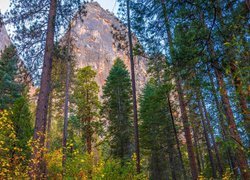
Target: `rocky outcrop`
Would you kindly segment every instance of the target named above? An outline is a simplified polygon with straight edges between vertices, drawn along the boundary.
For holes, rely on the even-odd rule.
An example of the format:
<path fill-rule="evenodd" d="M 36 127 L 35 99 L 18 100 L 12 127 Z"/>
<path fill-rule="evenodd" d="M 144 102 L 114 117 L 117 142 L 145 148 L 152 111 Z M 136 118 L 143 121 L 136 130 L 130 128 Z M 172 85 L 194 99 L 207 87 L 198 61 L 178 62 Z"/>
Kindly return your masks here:
<path fill-rule="evenodd" d="M 121 58 L 125 63 L 130 71 L 130 63 L 127 51 L 129 48 L 121 49 L 115 45 L 117 40 L 114 39 L 112 31 L 114 31 L 114 26 L 122 33 L 126 35 L 126 32 L 120 27 L 124 27 L 120 21 L 111 13 L 105 10 L 96 2 L 86 4 L 86 8 L 87 14 L 81 18 L 77 18 L 73 21 L 71 29 L 71 37 L 73 37 L 74 51 L 76 57 L 77 67 L 80 68 L 88 65 L 93 67 L 97 72 L 96 81 L 101 88 L 105 83 L 105 81 L 114 62 L 117 57 Z M 135 69 L 137 88 L 140 91 L 146 83 L 147 78 L 146 69 L 147 71 L 146 59 L 142 57 L 136 56 L 135 59 Z M 134 37 L 134 43 L 136 40 Z"/>
<path fill-rule="evenodd" d="M 76 59 L 76 63 L 78 68 L 88 66 L 92 66 L 95 71 L 96 69 L 97 75 L 96 80 L 101 89 L 105 82 L 105 81 L 114 62 L 117 57 L 121 58 L 125 63 L 130 72 L 130 63 L 128 53 L 128 48 L 124 48 L 122 49 L 117 47 L 117 40 L 113 36 L 112 31 L 114 31 L 114 28 L 121 32 L 124 35 L 125 39 L 124 41 L 127 41 L 126 36 L 126 27 L 124 31 L 124 26 L 115 16 L 115 15 L 102 8 L 99 4 L 95 2 L 91 2 L 86 5 L 87 14 L 81 18 L 75 18 L 72 23 L 71 32 L 71 37 L 73 38 L 74 52 Z M 135 58 L 135 70 L 137 89 L 139 93 L 144 86 L 147 80 L 147 70 L 146 59 L 137 55 Z M 3 50 L 5 47 L 10 45 L 11 43 L 10 39 L 4 26 L 2 26 L 0 33 L 0 50 Z M 23 63 L 20 63 L 22 71 L 25 69 Z M 29 76 L 24 76 L 26 82 L 26 78 L 30 80 Z M 137 40 L 134 37 L 134 44 Z M 100 90 L 100 95 L 102 94 L 102 90 Z M 127 42 L 121 42 L 122 44 L 126 43 Z"/>
<path fill-rule="evenodd" d="M 3 51 L 5 48 L 6 47 L 8 47 L 11 43 L 11 42 L 5 27 L 3 24 L 0 28 L 0 55 L 2 50 Z"/>
<path fill-rule="evenodd" d="M 25 66 L 22 60 L 20 59 L 19 58 L 18 67 L 18 71 L 16 79 L 16 81 L 26 84 L 29 89 L 29 94 L 31 97 L 35 94 L 36 90 L 35 86 L 33 84 L 32 79 Z M 1 54 L 4 50 L 7 47 L 11 45 L 11 41 L 4 25 L 3 24 L 0 28 L 0 57 L 1 55 Z"/>

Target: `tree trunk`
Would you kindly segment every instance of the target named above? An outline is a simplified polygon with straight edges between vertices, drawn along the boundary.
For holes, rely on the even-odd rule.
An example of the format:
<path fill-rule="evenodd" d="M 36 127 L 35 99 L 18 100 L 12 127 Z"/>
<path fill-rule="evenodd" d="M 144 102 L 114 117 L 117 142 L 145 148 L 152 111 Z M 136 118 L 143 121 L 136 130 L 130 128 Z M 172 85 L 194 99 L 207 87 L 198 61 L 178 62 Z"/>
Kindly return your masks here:
<path fill-rule="evenodd" d="M 206 108 L 204 100 L 201 94 L 201 103 L 204 111 L 206 123 L 208 126 L 208 130 L 209 134 L 210 134 L 214 149 L 216 157 L 218 168 L 220 176 L 221 178 L 223 174 L 223 169 L 220 156 L 217 144 L 216 143 L 213 131 L 213 129 L 210 122 L 210 118 Z"/>
<path fill-rule="evenodd" d="M 242 85 L 243 87 L 241 79 L 238 74 L 237 72 L 238 70 L 236 66 L 234 61 L 231 60 L 230 63 L 231 75 L 232 73 L 235 89 L 236 89 L 236 93 L 239 101 L 241 111 L 243 116 L 244 124 L 246 131 L 248 134 L 249 136 L 250 132 L 250 112 L 247 106 L 247 101 L 246 99 L 247 95 L 243 92 Z"/>
<path fill-rule="evenodd" d="M 192 137 L 190 129 L 190 126 L 186 110 L 186 104 L 184 101 L 184 96 L 183 91 L 181 85 L 181 81 L 177 76 L 177 80 L 176 82 L 178 94 L 180 106 L 181 111 L 181 115 L 183 123 L 184 128 L 185 138 L 186 139 L 188 155 L 189 159 L 189 163 L 193 179 L 197 179 L 198 177 L 197 167 L 195 159 L 194 149 L 193 148 Z"/>
<path fill-rule="evenodd" d="M 183 172 L 183 176 L 185 180 L 187 179 L 186 171 L 185 168 L 183 159 L 180 147 L 180 142 L 179 142 L 177 130 L 174 122 L 174 118 L 173 116 L 171 104 L 169 96 L 169 93 L 167 99 L 168 100 L 169 112 L 170 112 L 172 124 L 174 132 L 176 142 L 177 146 L 178 154 L 180 160 L 181 166 Z"/>
<path fill-rule="evenodd" d="M 91 128 L 91 120 L 89 117 L 86 122 L 87 123 L 86 130 L 86 136 L 87 150 L 88 154 L 91 154 L 92 150 L 92 138 L 91 133 L 92 135 Z"/>
<path fill-rule="evenodd" d="M 250 173 L 247 159 L 246 154 L 243 149 L 243 145 L 234 119 L 232 110 L 231 108 L 229 99 L 223 78 L 222 72 L 217 69 L 215 71 L 217 77 L 218 83 L 218 87 L 219 85 L 222 100 L 226 114 L 226 115 L 228 122 L 229 127 L 229 131 L 231 138 L 235 141 L 237 146 L 236 149 L 236 158 L 238 163 L 237 163 L 240 169 L 242 178 L 246 180 L 250 179 Z M 223 18 L 219 0 L 217 0 L 216 3 L 217 12 L 219 24 L 223 27 L 225 27 L 224 19 Z M 241 91 L 242 82 L 238 82 L 241 78 L 237 78 L 235 83 L 235 87 L 237 83 L 237 87 Z M 233 66 L 231 58 L 229 60 L 231 68 L 233 75 L 236 71 L 235 67 L 231 67 Z M 218 62 L 216 61 L 212 61 L 213 65 L 218 66 Z M 223 42 L 224 44 L 228 39 L 232 37 L 226 37 Z M 241 98 L 240 100 L 242 104 L 243 103 L 244 106 L 244 103 Z M 248 108 L 247 107 L 243 107 L 242 111 L 244 112 L 244 108 Z M 224 50 L 230 54 L 228 50 Z M 244 94 L 240 95 L 243 96 L 243 95 Z"/>
<path fill-rule="evenodd" d="M 228 137 L 228 133 L 226 129 L 223 114 L 224 114 L 220 103 L 218 98 L 217 95 L 214 83 L 212 76 L 210 72 L 210 70 L 208 67 L 208 74 L 210 81 L 212 89 L 212 93 L 214 97 L 215 102 L 218 112 L 219 118 L 219 122 L 221 130 L 221 135 L 223 140 L 226 141 L 227 141 Z M 235 163 L 232 156 L 231 150 L 228 147 L 227 150 L 228 159 L 231 169 L 234 173 L 235 176 L 239 175 L 238 174 L 238 173 L 235 169 Z"/>
<path fill-rule="evenodd" d="M 193 180 L 194 179 L 197 179 L 198 177 L 197 165 L 196 164 L 194 151 L 193 147 L 192 138 L 190 130 L 190 127 L 186 110 L 186 105 L 184 101 L 183 91 L 181 85 L 181 80 L 180 80 L 177 75 L 177 82 L 176 82 L 179 99 L 179 102 L 181 110 L 181 114 L 184 127 L 185 137 L 187 145 L 189 161 L 190 166 Z M 167 11 L 164 0 L 162 0 L 161 3 L 164 15 L 166 31 L 167 31 L 167 38 L 170 49 L 170 55 L 173 60 L 173 52 L 172 54 L 173 46 L 172 38 L 171 34 L 169 22 L 167 14 Z"/>
<path fill-rule="evenodd" d="M 199 149 L 198 136 L 196 131 L 197 129 L 195 128 L 197 127 L 193 128 L 193 132 L 194 144 L 196 156 L 197 165 L 198 167 L 198 171 L 199 173 L 203 171 L 202 170 L 205 168 L 202 166 L 201 167 L 201 162 L 199 154 L 200 156 L 201 152 L 200 154 Z"/>
<path fill-rule="evenodd" d="M 130 22 L 130 2 L 131 1 L 127 0 L 127 12 L 128 30 L 129 48 L 130 61 L 131 67 L 131 73 L 132 85 L 133 103 L 134 121 L 134 137 L 135 143 L 136 161 L 136 165 L 137 173 L 140 173 L 140 155 L 139 142 L 139 138 L 138 121 L 137 105 L 136 88 L 134 67 L 133 50 L 132 35 L 131 31 Z"/>
<path fill-rule="evenodd" d="M 205 137 L 206 144 L 209 157 L 210 164 L 212 169 L 213 178 L 216 178 L 216 170 L 214 161 L 212 152 L 210 140 L 208 135 L 208 131 L 206 125 L 203 112 L 202 108 L 202 104 L 201 103 L 200 98 L 197 97 L 199 111 L 200 113 L 203 130 L 203 133 Z"/>
<path fill-rule="evenodd" d="M 44 59 L 43 67 L 42 71 L 40 89 L 37 106 L 36 113 L 35 127 L 34 131 L 33 140 L 34 141 L 32 147 L 33 147 L 32 158 L 35 161 L 31 161 L 30 166 L 30 170 L 31 168 L 30 174 L 31 178 L 35 178 L 35 177 L 39 178 L 43 177 L 46 168 L 46 164 L 43 158 L 44 154 L 43 148 L 44 148 L 46 129 L 47 116 L 50 87 L 51 80 L 52 62 L 53 53 L 54 47 L 54 41 L 55 23 L 57 4 L 57 0 L 51 0 L 48 21 L 46 40 Z M 38 163 L 34 163 L 37 159 Z"/>
<path fill-rule="evenodd" d="M 50 137 L 51 129 L 52 113 L 52 101 L 53 97 L 52 92 L 53 94 L 52 90 L 52 88 L 49 95 L 49 105 L 48 105 L 49 107 L 48 112 L 49 110 L 48 114 L 48 118 L 47 131 L 46 149 L 49 150 L 50 146 L 50 139 L 51 141 Z"/>
<path fill-rule="evenodd" d="M 169 157 L 169 161 L 171 170 L 172 180 L 176 180 L 177 178 L 176 179 L 176 174 L 175 170 L 174 163 L 173 153 L 170 152 L 168 153 Z"/>
<path fill-rule="evenodd" d="M 229 127 L 229 132 L 231 137 L 235 142 L 237 146 L 236 153 L 236 155 L 239 167 L 241 171 L 243 179 L 250 179 L 250 175 L 248 170 L 248 166 L 247 159 L 245 155 L 245 153 L 243 149 L 243 145 L 239 134 L 237 129 L 236 124 L 234 119 L 232 110 L 230 105 L 229 98 L 227 94 L 227 91 L 225 87 L 225 83 L 224 82 L 222 73 L 216 68 L 214 68 L 216 75 L 218 83 L 218 87 L 220 88 L 220 92 L 222 101 Z M 218 64 L 215 60 L 213 63 L 213 66 L 218 67 Z"/>
<path fill-rule="evenodd" d="M 67 144 L 67 140 L 68 132 L 67 134 L 68 124 L 68 119 L 69 103 L 69 94 L 70 82 L 71 66 L 70 59 L 67 59 L 67 68 L 66 81 L 65 94 L 64 111 L 64 120 L 63 135 L 62 148 L 63 152 L 62 163 L 63 169 L 65 169 L 66 157 Z M 71 47 L 66 47 L 69 48 Z"/>

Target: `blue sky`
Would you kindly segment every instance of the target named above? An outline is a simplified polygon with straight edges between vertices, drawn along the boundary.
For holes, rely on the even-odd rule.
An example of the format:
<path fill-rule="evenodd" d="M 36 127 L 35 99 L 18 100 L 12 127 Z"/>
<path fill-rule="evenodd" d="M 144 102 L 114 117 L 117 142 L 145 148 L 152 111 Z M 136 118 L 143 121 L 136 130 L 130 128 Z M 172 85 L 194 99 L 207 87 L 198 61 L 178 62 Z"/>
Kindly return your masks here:
<path fill-rule="evenodd" d="M 116 11 L 117 9 L 117 2 L 115 7 L 115 1 L 117 0 L 94 0 L 96 1 L 105 9 L 109 9 L 110 11 L 114 11 L 112 10 Z M 6 10 L 7 10 L 9 6 L 10 0 L 0 0 L 0 9 L 3 14 Z"/>

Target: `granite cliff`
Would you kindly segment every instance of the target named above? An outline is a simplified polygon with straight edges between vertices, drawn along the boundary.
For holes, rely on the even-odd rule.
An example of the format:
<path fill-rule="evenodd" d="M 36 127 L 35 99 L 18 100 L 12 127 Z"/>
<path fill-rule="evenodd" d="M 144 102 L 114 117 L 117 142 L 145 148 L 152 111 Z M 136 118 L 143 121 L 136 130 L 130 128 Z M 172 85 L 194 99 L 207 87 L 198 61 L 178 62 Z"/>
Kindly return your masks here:
<path fill-rule="evenodd" d="M 114 26 L 122 34 L 126 36 L 126 30 L 124 31 L 123 25 L 115 16 L 115 15 L 105 10 L 96 2 L 86 4 L 86 8 L 87 14 L 81 18 L 75 18 L 72 23 L 71 32 L 71 36 L 73 37 L 74 51 L 76 58 L 77 67 L 80 68 L 88 65 L 93 67 L 93 69 L 97 71 L 96 81 L 101 88 L 105 83 L 105 81 L 114 62 L 117 57 L 121 58 L 124 62 L 130 71 L 130 64 L 129 57 L 127 51 L 128 48 L 122 49 L 117 47 L 115 38 L 113 36 Z M 140 93 L 147 80 L 146 67 L 147 67 L 145 58 L 136 55 L 135 60 L 135 69 L 137 88 Z M 137 42 L 136 38 L 134 38 L 134 42 Z M 123 41 L 127 41 L 126 39 Z"/>
<path fill-rule="evenodd" d="M 4 25 L 0 27 L 0 55 L 2 50 L 3 51 L 5 48 L 6 47 L 8 47 L 11 43 L 10 39 L 6 30 L 5 26 Z"/>
<path fill-rule="evenodd" d="M 75 18 L 72 23 L 71 34 L 73 38 L 74 52 L 76 59 L 77 69 L 86 66 L 92 66 L 97 73 L 96 80 L 101 89 L 105 82 L 105 81 L 113 64 L 115 59 L 119 57 L 124 61 L 129 71 L 130 69 L 130 63 L 127 51 L 128 48 L 122 49 L 117 47 L 116 42 L 113 36 L 112 32 L 115 26 L 126 38 L 126 29 L 124 32 L 124 27 L 122 23 L 115 17 L 115 15 L 102 8 L 99 4 L 95 2 L 91 2 L 86 5 L 87 14 L 81 18 Z M 145 84 L 147 79 L 146 68 L 147 67 L 145 58 L 136 55 L 135 60 L 135 71 L 137 87 L 138 93 L 143 88 Z M 0 51 L 11 44 L 11 41 L 4 26 L 0 27 Z M 134 42 L 137 42 L 136 38 L 134 38 Z M 23 67 L 23 63 L 21 62 L 21 67 Z M 100 90 L 100 96 L 102 91 Z M 123 29 L 120 28 L 123 26 Z"/>

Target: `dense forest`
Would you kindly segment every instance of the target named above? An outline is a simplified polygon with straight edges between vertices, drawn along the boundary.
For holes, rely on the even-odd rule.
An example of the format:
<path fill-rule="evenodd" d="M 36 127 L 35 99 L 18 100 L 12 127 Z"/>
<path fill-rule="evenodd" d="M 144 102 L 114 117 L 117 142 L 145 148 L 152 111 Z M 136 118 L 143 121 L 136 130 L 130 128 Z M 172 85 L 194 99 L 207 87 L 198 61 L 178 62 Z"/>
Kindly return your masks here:
<path fill-rule="evenodd" d="M 81 0 L 11 0 L 10 10 L 0 17 L 0 26 L 10 26 L 13 32 L 12 44 L 0 52 L 0 179 L 89 179 L 122 180 L 145 179 L 160 180 L 171 179 L 175 180 L 184 179 L 237 179 L 250 180 L 249 142 L 250 138 L 250 48 L 249 44 L 250 2 L 246 0 L 118 0 L 119 8 L 117 16 L 122 25 L 111 32 L 114 41 L 113 46 L 126 54 L 128 58 L 129 66 L 125 63 L 123 58 L 118 56 L 113 59 L 113 63 L 102 87 L 96 81 L 99 70 L 89 66 L 79 67 L 76 60 L 77 56 L 71 29 L 74 25 L 73 21 L 78 18 L 84 24 L 89 9 L 85 7 L 92 3 Z M 142 57 L 147 65 L 147 81 L 141 90 L 136 72 L 138 57 Z M 36 92 L 29 92 L 32 87 Z"/>

